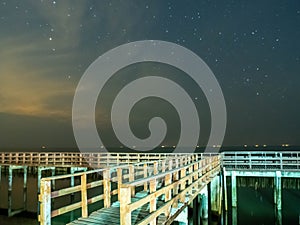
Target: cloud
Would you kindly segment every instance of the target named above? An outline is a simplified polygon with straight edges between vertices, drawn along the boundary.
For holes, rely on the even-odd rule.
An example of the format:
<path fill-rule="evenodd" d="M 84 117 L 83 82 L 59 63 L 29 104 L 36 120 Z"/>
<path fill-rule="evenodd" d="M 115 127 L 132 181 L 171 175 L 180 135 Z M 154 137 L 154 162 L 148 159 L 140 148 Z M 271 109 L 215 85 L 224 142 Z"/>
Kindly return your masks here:
<path fill-rule="evenodd" d="M 116 14 L 111 8 L 109 4 L 96 3 L 100 6 L 95 8 L 95 14 L 97 14 L 97 19 L 93 18 L 86 1 L 73 1 L 69 0 L 61 1 L 57 1 L 55 5 L 52 1 L 39 1 L 31 0 L 31 23 L 32 29 L 19 26 L 15 29 L 8 27 L 4 28 L 0 40 L 0 112 L 21 115 L 26 115 L 44 117 L 71 118 L 71 114 L 72 100 L 78 79 L 78 75 L 82 75 L 82 71 L 76 70 L 79 64 L 84 67 L 92 62 L 95 56 L 109 49 L 125 42 L 127 37 L 123 35 L 121 27 L 129 33 L 135 33 L 134 30 L 141 28 L 139 22 L 136 17 L 141 18 L 144 14 L 138 10 L 133 12 L 130 4 L 124 3 L 120 3 L 121 10 Z M 102 39 L 100 44 L 96 47 L 94 42 L 98 34 L 101 36 L 111 34 L 106 38 Z M 11 19 L 12 23 L 24 20 L 24 18 L 14 15 Z M 88 35 L 84 33 L 81 24 L 83 24 L 84 29 L 89 31 Z M 134 14 L 125 20 L 125 16 Z M 68 79 L 68 75 L 72 75 L 72 79 Z"/>
<path fill-rule="evenodd" d="M 0 70 L 0 78 L 1 82 L 0 91 L 0 112 L 21 115 L 25 115 L 43 117 L 52 117 L 67 118 L 71 116 L 71 107 L 73 92 L 74 94 L 75 85 L 70 82 L 66 77 L 65 80 L 46 76 L 42 76 L 40 75 L 46 72 L 45 68 L 42 72 L 38 69 L 25 69 L 21 66 L 17 67 L 12 63 L 5 62 L 5 68 L 1 67 Z M 59 101 L 53 101 L 53 99 L 66 99 L 65 104 L 59 104 Z"/>

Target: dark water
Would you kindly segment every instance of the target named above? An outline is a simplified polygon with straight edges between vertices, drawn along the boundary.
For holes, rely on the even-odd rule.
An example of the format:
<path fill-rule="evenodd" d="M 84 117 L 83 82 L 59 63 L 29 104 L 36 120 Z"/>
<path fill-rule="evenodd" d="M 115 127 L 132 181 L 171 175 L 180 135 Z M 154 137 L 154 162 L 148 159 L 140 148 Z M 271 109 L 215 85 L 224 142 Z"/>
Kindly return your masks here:
<path fill-rule="evenodd" d="M 268 225 L 275 224 L 276 220 L 275 215 L 273 195 L 273 188 L 260 188 L 256 190 L 254 188 L 246 187 L 238 187 L 238 197 L 237 218 L 236 216 L 237 225 Z M 37 202 L 37 178 L 33 175 L 29 175 L 28 180 L 27 199 L 27 213 L 23 213 L 10 218 L 6 217 L 8 201 L 7 188 L 7 179 L 6 175 L 2 174 L 0 189 L 0 225 L 37 225 L 38 223 L 36 218 Z M 283 189 L 282 194 L 282 225 L 300 225 L 300 190 Z M 13 181 L 13 209 L 22 208 L 23 190 L 23 179 L 22 175 L 15 174 Z M 62 225 L 70 221 L 71 214 L 68 213 L 53 220 L 53 225 Z M 224 213 L 223 218 L 227 218 L 227 223 L 224 219 L 222 223 L 228 225 L 233 224 L 232 216 L 234 215 L 234 210 L 233 212 L 230 207 L 226 217 Z M 80 210 L 78 210 L 72 214 L 74 218 L 80 216 Z M 227 187 L 228 193 L 229 206 L 231 205 L 230 196 L 230 186 Z M 99 205 L 94 205 L 94 207 L 99 207 Z"/>

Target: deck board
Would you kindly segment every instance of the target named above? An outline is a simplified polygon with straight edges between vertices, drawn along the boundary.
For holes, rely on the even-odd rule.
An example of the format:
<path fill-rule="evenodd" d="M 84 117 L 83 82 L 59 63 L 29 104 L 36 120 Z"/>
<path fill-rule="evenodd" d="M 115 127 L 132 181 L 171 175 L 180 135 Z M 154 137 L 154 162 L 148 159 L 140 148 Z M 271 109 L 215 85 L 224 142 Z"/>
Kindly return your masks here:
<path fill-rule="evenodd" d="M 114 202 L 110 208 L 103 208 L 96 211 L 90 214 L 91 215 L 87 218 L 78 218 L 78 219 L 67 224 L 68 225 L 108 225 L 106 224 L 115 225 L 119 225 L 120 223 L 120 211 L 119 202 Z M 132 211 L 131 215 L 131 219 L 133 225 L 141 221 L 146 217 L 149 215 L 149 204 L 147 204 L 136 210 Z M 137 193 L 137 196 L 142 196 L 139 198 L 132 198 L 131 201 L 134 202 L 145 196 L 145 193 L 140 193 L 142 194 Z M 158 218 L 158 224 L 162 224 L 163 221 L 165 221 L 165 217 L 166 216 L 162 215 Z M 159 207 L 164 204 L 164 202 L 160 200 L 157 201 L 157 206 Z"/>

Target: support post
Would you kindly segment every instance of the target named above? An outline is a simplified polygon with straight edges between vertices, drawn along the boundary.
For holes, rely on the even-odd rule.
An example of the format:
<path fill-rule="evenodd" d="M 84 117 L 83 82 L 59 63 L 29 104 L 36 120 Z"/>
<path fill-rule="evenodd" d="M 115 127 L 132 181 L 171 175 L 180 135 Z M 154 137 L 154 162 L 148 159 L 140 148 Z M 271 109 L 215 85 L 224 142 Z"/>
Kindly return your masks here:
<path fill-rule="evenodd" d="M 55 176 L 55 171 L 56 173 L 55 168 L 54 166 L 51 170 L 51 175 L 54 176 Z M 52 187 L 55 191 L 55 179 L 53 179 L 52 182 Z"/>
<path fill-rule="evenodd" d="M 120 201 L 120 225 L 131 225 L 131 213 L 128 209 L 128 206 L 131 202 L 131 188 L 129 187 L 121 187 L 120 190 L 120 196 L 121 194 Z"/>
<path fill-rule="evenodd" d="M 275 182 L 274 189 L 274 197 L 276 209 L 277 211 L 281 211 L 282 207 L 281 196 L 282 189 L 281 188 L 282 184 L 281 186 L 281 171 L 276 171 L 275 176 L 274 184 Z"/>
<path fill-rule="evenodd" d="M 9 166 L 8 182 L 8 216 L 11 216 L 12 210 L 12 191 L 13 175 L 13 171 L 12 166 Z"/>
<path fill-rule="evenodd" d="M 135 176 L 134 172 L 135 174 L 134 167 L 133 165 L 129 165 L 129 182 L 130 182 L 134 181 L 135 177 Z M 133 185 L 131 188 L 131 196 L 134 197 L 135 195 L 135 188 Z"/>
<path fill-rule="evenodd" d="M 194 218 L 193 211 L 193 202 L 187 206 L 188 210 L 188 225 L 193 225 L 193 219 L 194 221 L 193 216 Z"/>
<path fill-rule="evenodd" d="M 87 195 L 87 176 L 88 175 L 84 174 L 82 175 L 81 176 L 81 204 L 82 216 L 83 218 L 87 218 L 88 216 L 88 212 Z"/>
<path fill-rule="evenodd" d="M 186 175 L 186 169 L 184 168 L 183 167 L 180 171 L 180 177 L 181 179 L 185 177 Z M 183 191 L 184 190 L 186 186 L 186 182 L 182 182 L 180 186 L 180 191 Z M 185 197 L 183 194 L 180 199 L 180 200 L 183 204 L 185 201 Z"/>
<path fill-rule="evenodd" d="M 236 207 L 232 207 L 232 225 L 237 225 L 237 208 Z"/>
<path fill-rule="evenodd" d="M 196 196 L 193 201 L 193 225 L 200 225 L 199 209 L 199 205 L 198 196 Z"/>
<path fill-rule="evenodd" d="M 208 219 L 208 192 L 207 192 L 208 190 L 207 185 L 206 185 L 201 193 L 202 193 L 201 204 L 202 211 L 201 215 L 202 213 L 202 218 L 204 219 Z"/>
<path fill-rule="evenodd" d="M 232 196 L 232 207 L 237 207 L 237 194 L 236 179 L 236 172 L 234 171 L 232 171 L 231 176 L 231 180 Z"/>
<path fill-rule="evenodd" d="M 224 166 L 223 169 L 223 173 L 222 175 L 223 179 L 223 183 L 224 199 L 225 211 L 229 210 L 228 209 L 228 204 L 227 193 L 227 189 L 226 174 L 226 170 Z"/>
<path fill-rule="evenodd" d="M 158 163 L 156 160 L 153 164 L 153 175 L 154 175 L 158 174 Z"/>
<path fill-rule="evenodd" d="M 172 182 L 172 174 L 170 173 L 166 175 L 165 180 L 165 186 L 167 186 L 171 184 Z M 166 202 L 170 200 L 171 200 L 172 196 L 172 191 L 170 188 L 170 190 L 165 192 L 165 202 Z M 166 211 L 165 212 L 165 216 L 168 218 L 170 214 L 171 208 L 172 207 L 168 207 Z"/>
<path fill-rule="evenodd" d="M 41 193 L 39 196 L 40 206 L 41 210 L 40 211 L 41 213 L 39 217 L 40 223 L 40 225 L 51 225 L 51 181 L 45 180 L 41 180 Z"/>
<path fill-rule="evenodd" d="M 144 163 L 143 168 L 144 178 L 147 178 L 148 174 L 148 168 L 147 163 Z M 144 191 L 147 191 L 148 189 L 148 184 L 146 181 L 144 184 Z"/>
<path fill-rule="evenodd" d="M 121 194 L 120 191 L 122 183 L 122 175 L 123 177 L 122 172 L 122 168 L 117 168 L 117 173 L 118 187 L 118 199 L 120 202 L 120 198 Z"/>
<path fill-rule="evenodd" d="M 214 212 L 216 212 L 218 207 L 217 208 L 217 204 L 218 200 L 217 201 L 218 194 L 218 190 L 217 177 L 215 177 L 211 180 L 210 185 L 211 201 L 211 210 Z"/>
<path fill-rule="evenodd" d="M 105 208 L 109 208 L 111 205 L 111 198 L 110 194 L 111 190 L 110 175 L 110 170 L 108 169 L 103 171 L 103 180 L 104 196 L 104 206 Z"/>
<path fill-rule="evenodd" d="M 274 191 L 275 215 L 276 217 L 275 222 L 276 220 L 276 225 L 281 225 L 282 223 L 282 215 L 281 211 L 282 207 L 281 198 L 281 185 L 281 171 L 277 171 L 275 172 L 274 185 Z"/>
<path fill-rule="evenodd" d="M 23 179 L 23 210 L 26 210 L 27 202 L 27 166 L 24 166 L 23 171 L 24 169 L 23 174 L 24 172 Z"/>
<path fill-rule="evenodd" d="M 150 201 L 150 213 L 156 211 L 156 198 L 157 197 L 153 196 Z M 152 193 L 156 191 L 156 179 L 154 179 L 150 181 L 150 193 Z M 150 222 L 150 225 L 156 225 L 156 218 Z"/>
<path fill-rule="evenodd" d="M 75 183 L 75 177 L 73 176 L 71 176 L 70 183 L 70 187 L 74 187 Z M 74 193 L 71 193 L 70 196 L 70 203 L 73 204 L 74 202 Z M 71 211 L 70 216 L 70 221 L 73 221 L 74 219 L 74 211 Z M 70 168 L 70 173 L 73 174 L 75 173 L 75 168 L 73 167 Z"/>
<path fill-rule="evenodd" d="M 162 160 L 164 161 L 161 161 L 162 165 L 162 172 L 165 172 L 166 170 L 166 160 Z"/>
<path fill-rule="evenodd" d="M 212 204 L 211 205 L 212 198 L 211 187 L 211 183 L 209 183 L 207 184 L 208 198 L 208 224 L 211 224 L 211 210 L 212 206 L 211 208 Z"/>

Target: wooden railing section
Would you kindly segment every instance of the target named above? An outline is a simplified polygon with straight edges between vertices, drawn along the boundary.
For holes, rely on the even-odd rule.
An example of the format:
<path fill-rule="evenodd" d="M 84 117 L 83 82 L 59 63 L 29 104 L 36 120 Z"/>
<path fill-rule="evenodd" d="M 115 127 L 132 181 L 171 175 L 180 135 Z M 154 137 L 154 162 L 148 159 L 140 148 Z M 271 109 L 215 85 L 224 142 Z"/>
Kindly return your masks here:
<path fill-rule="evenodd" d="M 276 170 L 285 171 L 300 171 L 300 152 L 289 152 L 285 151 L 279 152 L 260 152 L 224 152 L 220 155 L 222 155 L 222 163 L 226 170 L 261 170 L 272 171 Z"/>
<path fill-rule="evenodd" d="M 171 215 L 170 214 L 170 207 L 177 207 L 178 202 L 188 204 L 198 195 L 200 191 L 220 169 L 220 156 L 215 156 L 202 159 L 198 161 L 185 165 L 181 164 L 180 166 L 165 172 L 145 178 L 126 183 L 121 185 L 120 194 L 121 194 L 120 203 L 120 207 L 121 225 L 131 225 L 131 213 L 135 210 L 146 204 L 150 204 L 149 211 L 149 215 L 137 225 L 145 225 L 147 224 L 156 225 L 157 218 L 162 214 L 164 214 L 166 223 Z M 149 186 L 150 194 L 136 202 L 131 203 L 131 198 L 134 196 L 136 187 L 141 186 L 139 185 Z M 157 203 L 156 199 L 162 196 L 163 194 L 165 203 L 157 209 Z M 164 183 L 163 187 L 157 189 L 157 183 L 160 182 Z M 189 197 L 188 203 L 186 200 L 187 193 Z"/>
<path fill-rule="evenodd" d="M 67 167 L 78 167 L 101 168 L 106 167 L 111 165 L 128 164 L 134 163 L 151 161 L 160 160 L 164 159 L 168 157 L 177 157 L 181 155 L 184 156 L 184 153 L 180 154 L 166 153 L 120 153 L 87 153 L 65 152 L 59 153 L 61 152 L 0 152 L 0 165 L 12 165 L 35 166 L 44 166 Z"/>
<path fill-rule="evenodd" d="M 194 163 L 199 161 L 199 155 L 195 154 L 189 154 L 183 155 L 175 157 L 168 157 L 162 160 L 143 162 L 132 164 L 115 166 L 72 174 L 50 177 L 41 179 L 41 189 L 39 197 L 40 207 L 40 213 L 39 220 L 42 225 L 46 224 L 51 225 L 51 218 L 55 217 L 74 210 L 81 208 L 81 216 L 85 219 L 88 215 L 88 206 L 93 203 L 103 200 L 104 207 L 110 208 L 112 201 L 119 199 L 121 195 L 122 197 L 121 188 L 123 184 L 133 182 L 137 180 L 146 179 L 154 175 L 167 173 L 174 170 L 179 164 L 183 170 L 184 166 L 194 165 Z M 80 193 L 80 197 L 79 201 L 53 209 L 51 206 L 54 200 L 59 197 L 70 195 L 74 195 L 74 193 Z M 72 177 L 79 178 L 79 184 L 73 187 L 65 187 L 59 190 L 52 190 L 52 183 L 60 180 L 71 179 Z M 88 197 L 88 192 L 90 189 L 98 187 L 101 193 L 89 198 Z M 134 187 L 143 186 L 144 190 L 148 190 L 148 185 L 145 183 L 135 184 Z M 132 188 L 131 193 L 132 195 L 136 189 Z M 151 191 L 154 187 L 150 188 Z M 115 199 L 112 197 L 117 196 Z"/>

